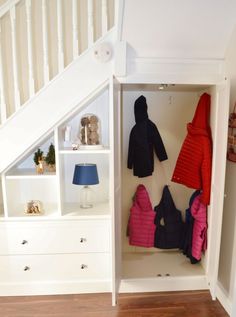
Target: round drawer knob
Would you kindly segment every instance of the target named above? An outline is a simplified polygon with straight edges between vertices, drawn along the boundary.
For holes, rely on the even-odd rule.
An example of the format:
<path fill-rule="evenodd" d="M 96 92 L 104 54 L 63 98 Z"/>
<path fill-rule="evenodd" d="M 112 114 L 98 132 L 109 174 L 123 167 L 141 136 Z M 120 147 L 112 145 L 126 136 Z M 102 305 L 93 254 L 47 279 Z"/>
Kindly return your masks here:
<path fill-rule="evenodd" d="M 30 267 L 29 266 L 25 266 L 24 269 L 24 271 L 29 271 L 30 269 Z"/>
<path fill-rule="evenodd" d="M 86 238 L 80 238 L 80 243 L 86 242 Z"/>
<path fill-rule="evenodd" d="M 87 265 L 83 264 L 81 265 L 81 269 L 86 269 L 87 267 Z"/>
<path fill-rule="evenodd" d="M 26 240 L 22 240 L 21 244 L 24 245 L 28 243 L 28 241 Z"/>

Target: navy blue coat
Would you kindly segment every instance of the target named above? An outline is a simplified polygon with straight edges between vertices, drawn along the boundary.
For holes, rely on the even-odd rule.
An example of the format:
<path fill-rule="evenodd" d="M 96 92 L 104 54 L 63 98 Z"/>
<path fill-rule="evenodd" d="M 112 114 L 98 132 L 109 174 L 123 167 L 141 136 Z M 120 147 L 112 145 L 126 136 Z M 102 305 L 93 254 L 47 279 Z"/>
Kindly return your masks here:
<path fill-rule="evenodd" d="M 134 176 L 144 177 L 152 175 L 154 168 L 154 150 L 159 160 L 163 161 L 168 159 L 167 155 L 162 139 L 156 126 L 148 117 L 146 99 L 144 96 L 141 96 L 135 101 L 134 110 L 136 124 L 132 129 L 130 135 L 129 142 L 128 157 L 127 168 L 132 169 L 133 167 L 133 172 Z"/>
<path fill-rule="evenodd" d="M 176 207 L 172 198 L 171 194 L 167 185 L 164 187 L 162 197 L 160 202 L 154 209 L 156 212 L 155 222 L 156 226 L 154 246 L 158 248 L 165 249 L 180 248 L 182 244 L 184 231 L 184 224 L 182 220 L 182 216 L 180 211 Z"/>

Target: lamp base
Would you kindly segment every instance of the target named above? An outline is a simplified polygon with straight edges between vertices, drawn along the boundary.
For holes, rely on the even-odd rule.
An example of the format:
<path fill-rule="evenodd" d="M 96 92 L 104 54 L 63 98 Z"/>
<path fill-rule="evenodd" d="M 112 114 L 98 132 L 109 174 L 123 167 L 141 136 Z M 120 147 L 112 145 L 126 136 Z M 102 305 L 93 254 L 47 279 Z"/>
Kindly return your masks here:
<path fill-rule="evenodd" d="M 80 196 L 80 208 L 87 209 L 92 208 L 93 206 L 93 191 L 90 187 L 86 185 L 81 189 Z"/>

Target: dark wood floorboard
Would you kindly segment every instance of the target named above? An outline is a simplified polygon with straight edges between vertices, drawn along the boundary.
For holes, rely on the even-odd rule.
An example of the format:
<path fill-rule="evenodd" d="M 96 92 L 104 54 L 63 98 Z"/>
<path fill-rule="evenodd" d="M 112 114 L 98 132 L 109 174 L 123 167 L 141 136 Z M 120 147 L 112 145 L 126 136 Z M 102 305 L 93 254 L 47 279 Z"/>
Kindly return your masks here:
<path fill-rule="evenodd" d="M 0 297 L 0 317 L 227 317 L 228 315 L 224 310 L 218 301 L 212 301 L 211 297 L 208 291 L 197 291 L 193 292 L 176 292 L 120 294 L 116 308 L 111 306 L 111 294 L 94 294 L 72 295 L 38 296 L 4 297 Z"/>

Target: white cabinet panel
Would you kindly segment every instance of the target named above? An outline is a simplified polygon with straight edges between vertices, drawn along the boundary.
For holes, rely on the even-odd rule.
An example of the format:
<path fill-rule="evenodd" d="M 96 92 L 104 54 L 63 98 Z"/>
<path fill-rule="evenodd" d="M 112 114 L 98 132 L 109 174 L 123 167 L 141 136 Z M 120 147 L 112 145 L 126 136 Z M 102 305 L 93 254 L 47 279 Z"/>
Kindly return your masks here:
<path fill-rule="evenodd" d="M 20 224 L 15 227 L 8 226 L 8 227 L 0 229 L 0 255 L 15 254 L 46 254 L 65 253 L 98 252 L 109 252 L 110 248 L 110 226 L 109 222 L 104 220 L 105 221 L 88 221 L 90 222 L 83 221 L 76 223 L 71 222 L 60 224 L 60 223 L 52 225 L 44 223 L 40 226 L 20 226 Z"/>
<path fill-rule="evenodd" d="M 110 255 L 106 253 L 94 254 L 77 254 L 55 255 L 43 255 L 33 256 L 29 255 L 23 256 L 0 256 L 0 279 L 1 283 L 33 282 L 36 281 L 57 281 L 62 280 L 66 281 L 87 280 L 93 279 L 94 280 L 110 279 L 111 272 L 110 267 Z"/>

